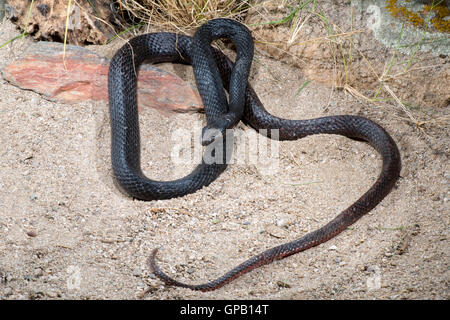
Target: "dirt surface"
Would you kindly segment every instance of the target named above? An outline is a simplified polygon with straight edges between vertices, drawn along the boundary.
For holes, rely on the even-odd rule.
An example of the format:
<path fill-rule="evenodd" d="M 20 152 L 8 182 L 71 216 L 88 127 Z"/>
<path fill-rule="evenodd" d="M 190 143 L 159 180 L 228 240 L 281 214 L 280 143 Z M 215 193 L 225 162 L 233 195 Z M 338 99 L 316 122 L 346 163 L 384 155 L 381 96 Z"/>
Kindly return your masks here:
<path fill-rule="evenodd" d="M 378 154 L 368 145 L 337 136 L 315 136 L 279 144 L 279 170 L 272 174 L 257 163 L 231 165 L 216 181 L 196 193 L 172 200 L 145 202 L 133 200 L 120 192 L 114 183 L 111 168 L 108 105 L 100 103 L 60 104 L 47 101 L 36 93 L 24 91 L 0 80 L 0 270 L 0 299 L 354 299 L 449 299 L 449 194 L 448 129 L 437 124 L 422 130 L 411 124 L 401 107 L 390 103 L 370 104 L 345 92 L 312 80 L 299 94 L 298 89 L 307 80 L 301 70 L 257 52 L 250 81 L 269 111 L 283 117 L 300 119 L 337 114 L 354 114 L 368 117 L 384 126 L 398 144 L 402 157 L 403 167 L 398 186 L 370 213 L 337 237 L 317 247 L 263 267 L 241 277 L 217 291 L 204 293 L 165 286 L 150 273 L 146 261 L 153 248 L 161 247 L 158 258 L 161 268 L 179 280 L 195 284 L 211 280 L 265 249 L 299 237 L 323 225 L 358 198 L 376 180 L 381 164 Z M 171 151 L 176 143 L 171 137 L 177 128 L 189 128 L 204 117 L 199 114 L 183 114 L 166 117 L 151 108 L 141 112 L 142 157 L 145 173 L 152 178 L 169 179 L 183 176 L 194 164 L 173 165 Z M 0 68 L 16 59 L 32 40 L 26 38 L 0 49 Z M 14 25 L 5 20 L 0 26 L 0 44 L 19 34 Z M 161 67 L 193 83 L 190 67 L 165 65 Z M 108 46 L 89 48 L 110 57 L 123 42 L 119 40 Z M 432 109 L 436 116 L 444 116 L 449 107 Z"/>

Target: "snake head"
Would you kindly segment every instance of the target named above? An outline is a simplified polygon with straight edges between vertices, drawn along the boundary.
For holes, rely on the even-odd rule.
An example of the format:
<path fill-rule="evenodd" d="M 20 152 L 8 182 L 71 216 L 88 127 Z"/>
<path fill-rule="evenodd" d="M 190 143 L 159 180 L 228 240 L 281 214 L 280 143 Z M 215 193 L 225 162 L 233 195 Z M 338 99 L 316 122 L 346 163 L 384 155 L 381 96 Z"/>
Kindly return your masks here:
<path fill-rule="evenodd" d="M 202 130 L 202 134 L 201 145 L 206 146 L 217 140 L 222 139 L 226 134 L 226 130 L 232 128 L 235 124 L 235 119 L 234 115 L 230 114 L 226 114 L 221 117 L 216 119 L 205 126 Z"/>

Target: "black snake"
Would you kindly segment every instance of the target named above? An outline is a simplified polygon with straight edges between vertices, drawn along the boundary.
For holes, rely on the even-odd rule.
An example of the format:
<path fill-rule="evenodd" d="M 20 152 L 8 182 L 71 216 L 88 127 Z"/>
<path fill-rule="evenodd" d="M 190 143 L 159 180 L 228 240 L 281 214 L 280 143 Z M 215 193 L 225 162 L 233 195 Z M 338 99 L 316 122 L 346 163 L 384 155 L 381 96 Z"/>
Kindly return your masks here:
<path fill-rule="evenodd" d="M 287 120 L 272 115 L 265 110 L 254 91 L 247 83 L 248 74 L 253 56 L 253 43 L 250 32 L 246 27 L 235 21 L 227 19 L 215 19 L 202 26 L 192 38 L 187 36 L 170 33 L 157 33 L 141 35 L 129 40 L 115 55 L 110 63 L 108 83 L 112 142 L 111 146 L 112 164 L 115 177 L 121 187 L 132 197 L 143 200 L 167 199 L 192 193 L 215 180 L 225 170 L 229 152 L 224 151 L 222 161 L 210 164 L 203 161 L 186 177 L 171 181 L 156 181 L 148 179 L 142 172 L 140 164 L 140 145 L 137 104 L 137 70 L 144 61 L 152 63 L 169 62 L 193 64 L 197 85 L 205 107 L 208 130 L 204 130 L 202 144 L 206 145 L 218 141 L 220 137 L 226 138 L 225 129 L 231 128 L 241 120 L 255 129 L 278 129 L 279 140 L 293 140 L 315 134 L 336 134 L 367 142 L 380 153 L 382 160 L 382 167 L 380 175 L 372 187 L 355 202 L 326 225 L 298 239 L 267 250 L 249 259 L 217 279 L 207 283 L 198 285 L 189 285 L 176 281 L 162 272 L 155 263 L 156 249 L 151 254 L 149 264 L 155 275 L 167 284 L 203 291 L 215 290 L 241 275 L 261 266 L 318 245 L 334 237 L 371 210 L 390 192 L 399 177 L 401 166 L 400 154 L 395 143 L 388 133 L 379 125 L 363 117 L 347 115 L 330 116 L 307 120 Z M 230 38 L 237 47 L 237 58 L 233 64 L 224 54 L 210 46 L 211 41 L 222 37 Z M 224 87 L 229 93 L 229 102 L 227 102 Z"/>

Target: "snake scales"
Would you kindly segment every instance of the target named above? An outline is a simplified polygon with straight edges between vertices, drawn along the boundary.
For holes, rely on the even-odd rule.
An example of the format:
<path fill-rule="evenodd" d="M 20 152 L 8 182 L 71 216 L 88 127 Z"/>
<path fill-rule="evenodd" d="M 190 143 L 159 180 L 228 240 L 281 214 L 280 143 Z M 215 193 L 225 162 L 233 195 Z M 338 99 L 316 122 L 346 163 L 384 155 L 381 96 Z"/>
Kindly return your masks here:
<path fill-rule="evenodd" d="M 249 259 L 217 279 L 204 284 L 192 285 L 179 282 L 171 278 L 160 270 L 155 261 L 157 249 L 153 251 L 149 259 L 149 264 L 155 275 L 167 284 L 203 291 L 215 290 L 241 275 L 261 266 L 316 246 L 334 237 L 371 210 L 390 192 L 399 177 L 401 166 L 400 154 L 394 141 L 382 127 L 368 119 L 358 116 L 346 115 L 330 116 L 306 120 L 289 120 L 276 117 L 265 110 L 254 91 L 247 83 L 247 79 L 253 56 L 253 41 L 249 30 L 238 22 L 226 19 L 215 19 L 202 26 L 196 33 L 193 38 L 172 33 L 157 33 L 141 35 L 132 39 L 117 52 L 111 61 L 108 78 L 111 131 L 112 138 L 111 149 L 113 171 L 119 185 L 132 197 L 143 200 L 167 199 L 192 193 L 215 180 L 225 169 L 229 154 L 224 150 L 223 160 L 211 164 L 204 161 L 189 174 L 183 178 L 171 181 L 157 181 L 149 179 L 142 173 L 140 162 L 140 142 L 137 105 L 137 70 L 145 60 L 151 63 L 168 62 L 192 64 L 198 88 L 204 104 L 207 121 L 202 137 L 202 144 L 207 145 L 225 138 L 225 129 L 231 128 L 241 120 L 255 129 L 279 129 L 279 140 L 293 140 L 315 134 L 336 134 L 367 142 L 381 155 L 382 163 L 381 174 L 371 188 L 349 207 L 324 226 L 300 238 L 265 251 Z M 222 37 L 231 38 L 237 49 L 237 60 L 233 63 L 223 54 L 209 45 L 213 40 Z M 229 93 L 228 103 L 224 91 L 224 87 Z"/>

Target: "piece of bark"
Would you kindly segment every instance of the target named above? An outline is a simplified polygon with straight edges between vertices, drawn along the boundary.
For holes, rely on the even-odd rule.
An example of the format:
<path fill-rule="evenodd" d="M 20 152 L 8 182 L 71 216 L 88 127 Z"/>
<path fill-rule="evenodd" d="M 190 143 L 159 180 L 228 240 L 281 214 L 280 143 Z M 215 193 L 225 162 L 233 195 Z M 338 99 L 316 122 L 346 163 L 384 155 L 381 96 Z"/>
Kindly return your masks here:
<path fill-rule="evenodd" d="M 104 44 L 108 38 L 112 37 L 115 33 L 111 26 L 115 24 L 115 16 L 111 8 L 109 1 L 100 1 L 82 0 L 72 1 L 70 8 L 68 8 L 68 2 L 60 0 L 40 0 L 35 2 L 20 0 L 8 0 L 7 7 L 8 17 L 22 29 L 35 38 L 41 40 L 58 41 L 63 42 L 64 36 L 66 32 L 66 20 L 67 22 L 67 42 L 73 44 Z"/>
<path fill-rule="evenodd" d="M 51 42 L 37 42 L 18 60 L 7 66 L 1 71 L 5 80 L 23 89 L 32 90 L 43 95 L 47 99 L 67 103 L 76 103 L 89 100 L 108 102 L 107 78 L 109 65 L 109 60 L 85 48 L 67 44 L 65 54 L 62 44 Z M 177 76 L 152 66 L 144 65 L 140 70 L 138 76 L 138 100 L 140 107 L 151 107 L 163 112 L 171 111 L 180 112 L 186 112 L 202 108 L 202 103 L 197 91 Z"/>

